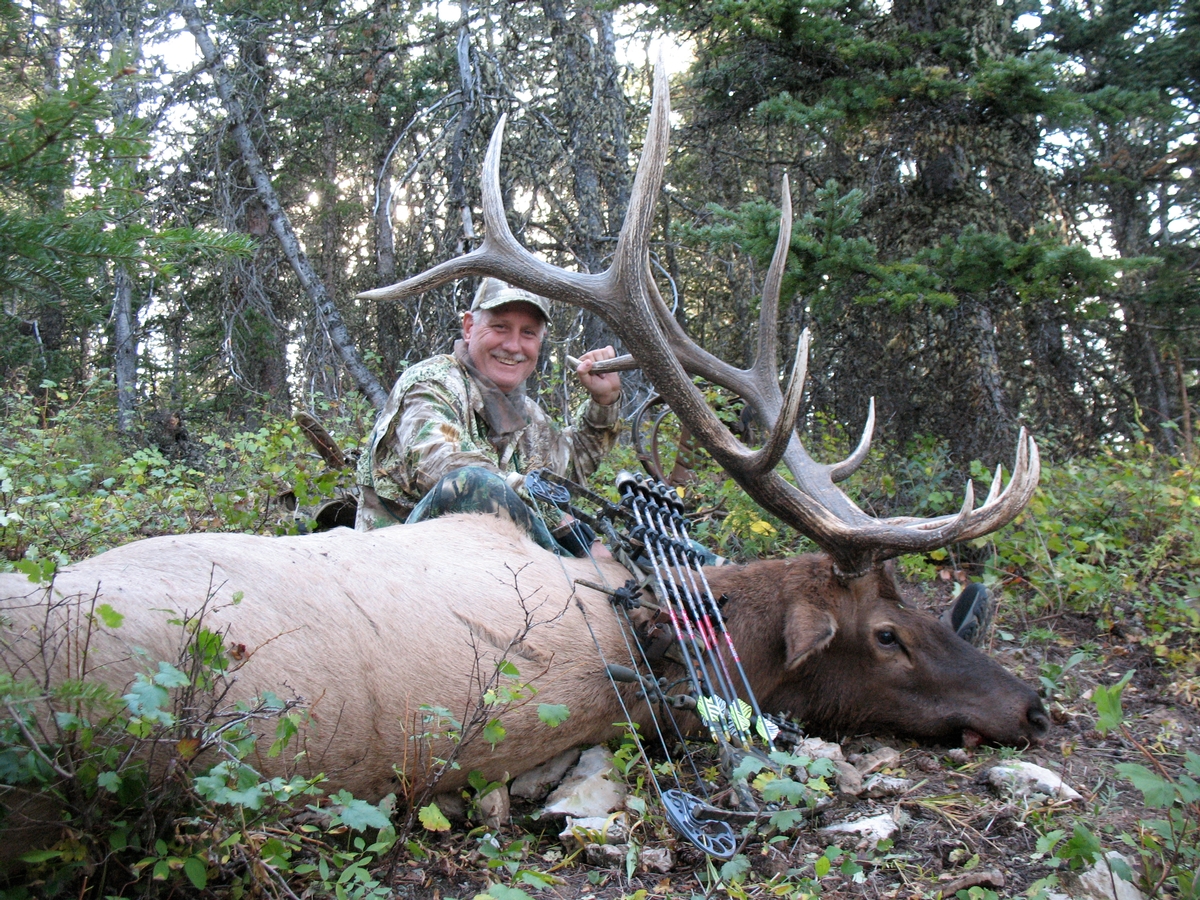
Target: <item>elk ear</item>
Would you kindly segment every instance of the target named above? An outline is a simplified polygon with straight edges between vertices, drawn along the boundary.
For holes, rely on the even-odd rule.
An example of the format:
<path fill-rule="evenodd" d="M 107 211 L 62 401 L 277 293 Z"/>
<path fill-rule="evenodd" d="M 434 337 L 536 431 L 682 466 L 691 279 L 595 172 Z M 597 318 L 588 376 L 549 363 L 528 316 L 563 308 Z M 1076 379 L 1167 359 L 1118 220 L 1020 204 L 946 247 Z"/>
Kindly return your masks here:
<path fill-rule="evenodd" d="M 953 605 L 941 617 L 942 621 L 960 637 L 977 647 L 982 643 L 991 620 L 992 608 L 986 587 L 980 583 L 971 583 L 965 587 Z"/>
<path fill-rule="evenodd" d="M 796 603 L 789 612 L 785 624 L 786 668 L 790 670 L 798 666 L 813 653 L 823 650 L 833 639 L 837 630 L 837 623 L 832 614 L 803 603 Z"/>

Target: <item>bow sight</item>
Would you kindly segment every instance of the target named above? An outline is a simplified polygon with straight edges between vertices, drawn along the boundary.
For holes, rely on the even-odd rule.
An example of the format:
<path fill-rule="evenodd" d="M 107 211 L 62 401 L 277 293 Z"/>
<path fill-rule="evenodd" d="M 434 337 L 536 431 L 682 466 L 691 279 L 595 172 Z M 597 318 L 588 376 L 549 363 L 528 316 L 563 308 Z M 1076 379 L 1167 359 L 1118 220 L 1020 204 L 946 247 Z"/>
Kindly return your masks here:
<path fill-rule="evenodd" d="M 677 709 L 694 712 L 718 748 L 724 772 L 731 777 L 739 758 L 749 753 L 762 758 L 773 749 L 779 726 L 762 715 L 721 612 L 723 598 L 715 599 L 701 565 L 714 557 L 690 538 L 685 508 L 677 491 L 660 482 L 623 471 L 616 478 L 617 503 L 544 469 L 526 475 L 525 488 L 534 501 L 552 505 L 592 532 L 603 534 L 613 555 L 632 575 L 620 588 L 579 579 L 576 583 L 608 595 L 629 647 L 629 665 L 607 661 L 597 641 L 606 673 L 615 690 L 619 681 L 638 685 L 638 696 L 657 710 L 653 724 L 667 759 L 671 761 L 666 733 L 672 733 L 683 748 L 704 800 L 681 789 L 676 765 L 670 767 L 676 786 L 663 789 L 653 767 L 648 770 L 670 823 L 678 833 L 707 853 L 727 860 L 736 852 L 737 842 L 729 822 L 715 816 L 728 814 L 707 804 L 707 790 L 686 746 L 674 714 Z M 732 784 L 743 808 L 756 812 L 758 807 L 744 782 Z M 657 670 L 672 670 L 683 674 L 673 680 Z M 633 739 L 644 756 L 640 735 L 633 729 Z M 580 533 L 578 542 L 587 548 L 592 541 Z"/>

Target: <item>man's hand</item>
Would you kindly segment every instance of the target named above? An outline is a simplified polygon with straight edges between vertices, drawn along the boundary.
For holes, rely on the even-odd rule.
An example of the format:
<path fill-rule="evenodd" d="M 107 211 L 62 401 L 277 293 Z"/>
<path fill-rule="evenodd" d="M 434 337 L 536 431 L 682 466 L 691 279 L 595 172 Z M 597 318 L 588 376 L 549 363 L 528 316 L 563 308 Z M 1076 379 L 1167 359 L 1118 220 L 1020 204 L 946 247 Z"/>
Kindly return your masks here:
<path fill-rule="evenodd" d="M 596 375 L 591 373 L 592 366 L 597 361 L 615 358 L 616 353 L 612 345 L 589 351 L 582 356 L 576 374 L 594 402 L 603 406 L 608 406 L 617 401 L 621 393 L 621 381 L 619 373 L 612 373 Z"/>

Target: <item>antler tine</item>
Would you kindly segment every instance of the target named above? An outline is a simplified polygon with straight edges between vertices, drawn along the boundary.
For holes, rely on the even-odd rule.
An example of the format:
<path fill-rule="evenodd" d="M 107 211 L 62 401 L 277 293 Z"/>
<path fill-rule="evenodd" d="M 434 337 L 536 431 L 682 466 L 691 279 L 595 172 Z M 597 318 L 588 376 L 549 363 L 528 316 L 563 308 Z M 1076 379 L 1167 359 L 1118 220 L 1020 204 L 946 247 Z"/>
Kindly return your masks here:
<path fill-rule="evenodd" d="M 859 468 L 868 455 L 871 445 L 875 423 L 875 410 L 874 397 L 870 397 L 868 414 L 859 443 L 853 452 L 844 460 L 829 467 L 829 476 L 832 482 L 836 483 L 842 481 Z"/>
<path fill-rule="evenodd" d="M 777 241 L 764 283 L 760 306 L 757 354 L 752 367 L 759 379 L 768 378 L 772 384 L 777 383 L 778 313 L 782 282 L 785 271 L 793 221 L 792 200 L 789 177 L 785 171 L 782 178 L 781 191 L 781 211 Z"/>
<path fill-rule="evenodd" d="M 805 328 L 798 342 L 796 356 L 781 412 L 764 445 L 748 462 L 746 468 L 748 477 L 754 478 L 774 469 L 784 454 L 794 435 L 806 378 L 810 336 L 809 329 Z"/>
<path fill-rule="evenodd" d="M 915 530 L 925 536 L 924 545 L 914 547 L 917 551 L 931 549 L 956 541 L 968 540 L 990 533 L 1013 519 L 1026 505 L 1036 489 L 1040 475 L 1040 458 L 1036 443 L 1022 426 L 1019 434 L 1016 460 L 1008 485 L 1000 491 L 1001 470 L 999 466 L 984 504 L 976 509 L 969 509 L 965 517 L 961 511 L 954 515 L 926 519 L 915 517 L 896 517 L 879 521 L 885 527 Z M 972 486 L 968 480 L 968 492 Z"/>

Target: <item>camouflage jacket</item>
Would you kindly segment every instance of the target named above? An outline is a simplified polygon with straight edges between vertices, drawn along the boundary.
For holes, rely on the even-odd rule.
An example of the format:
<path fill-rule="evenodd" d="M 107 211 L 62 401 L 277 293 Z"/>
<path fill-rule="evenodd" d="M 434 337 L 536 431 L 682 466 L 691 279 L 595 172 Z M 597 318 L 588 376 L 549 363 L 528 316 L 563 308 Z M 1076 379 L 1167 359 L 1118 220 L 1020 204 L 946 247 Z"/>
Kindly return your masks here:
<path fill-rule="evenodd" d="M 529 423 L 507 446 L 497 447 L 489 440 L 487 426 L 482 416 L 483 401 L 478 387 L 451 354 L 435 356 L 411 366 L 396 382 L 360 456 L 356 478 L 362 490 L 357 528 L 361 531 L 400 521 L 445 473 L 467 466 L 478 466 L 501 475 L 545 467 L 560 475 L 586 479 L 615 443 L 621 427 L 619 402 L 606 407 L 587 401 L 577 418 L 577 425 L 559 431 L 542 408 L 532 398 L 524 398 Z"/>

